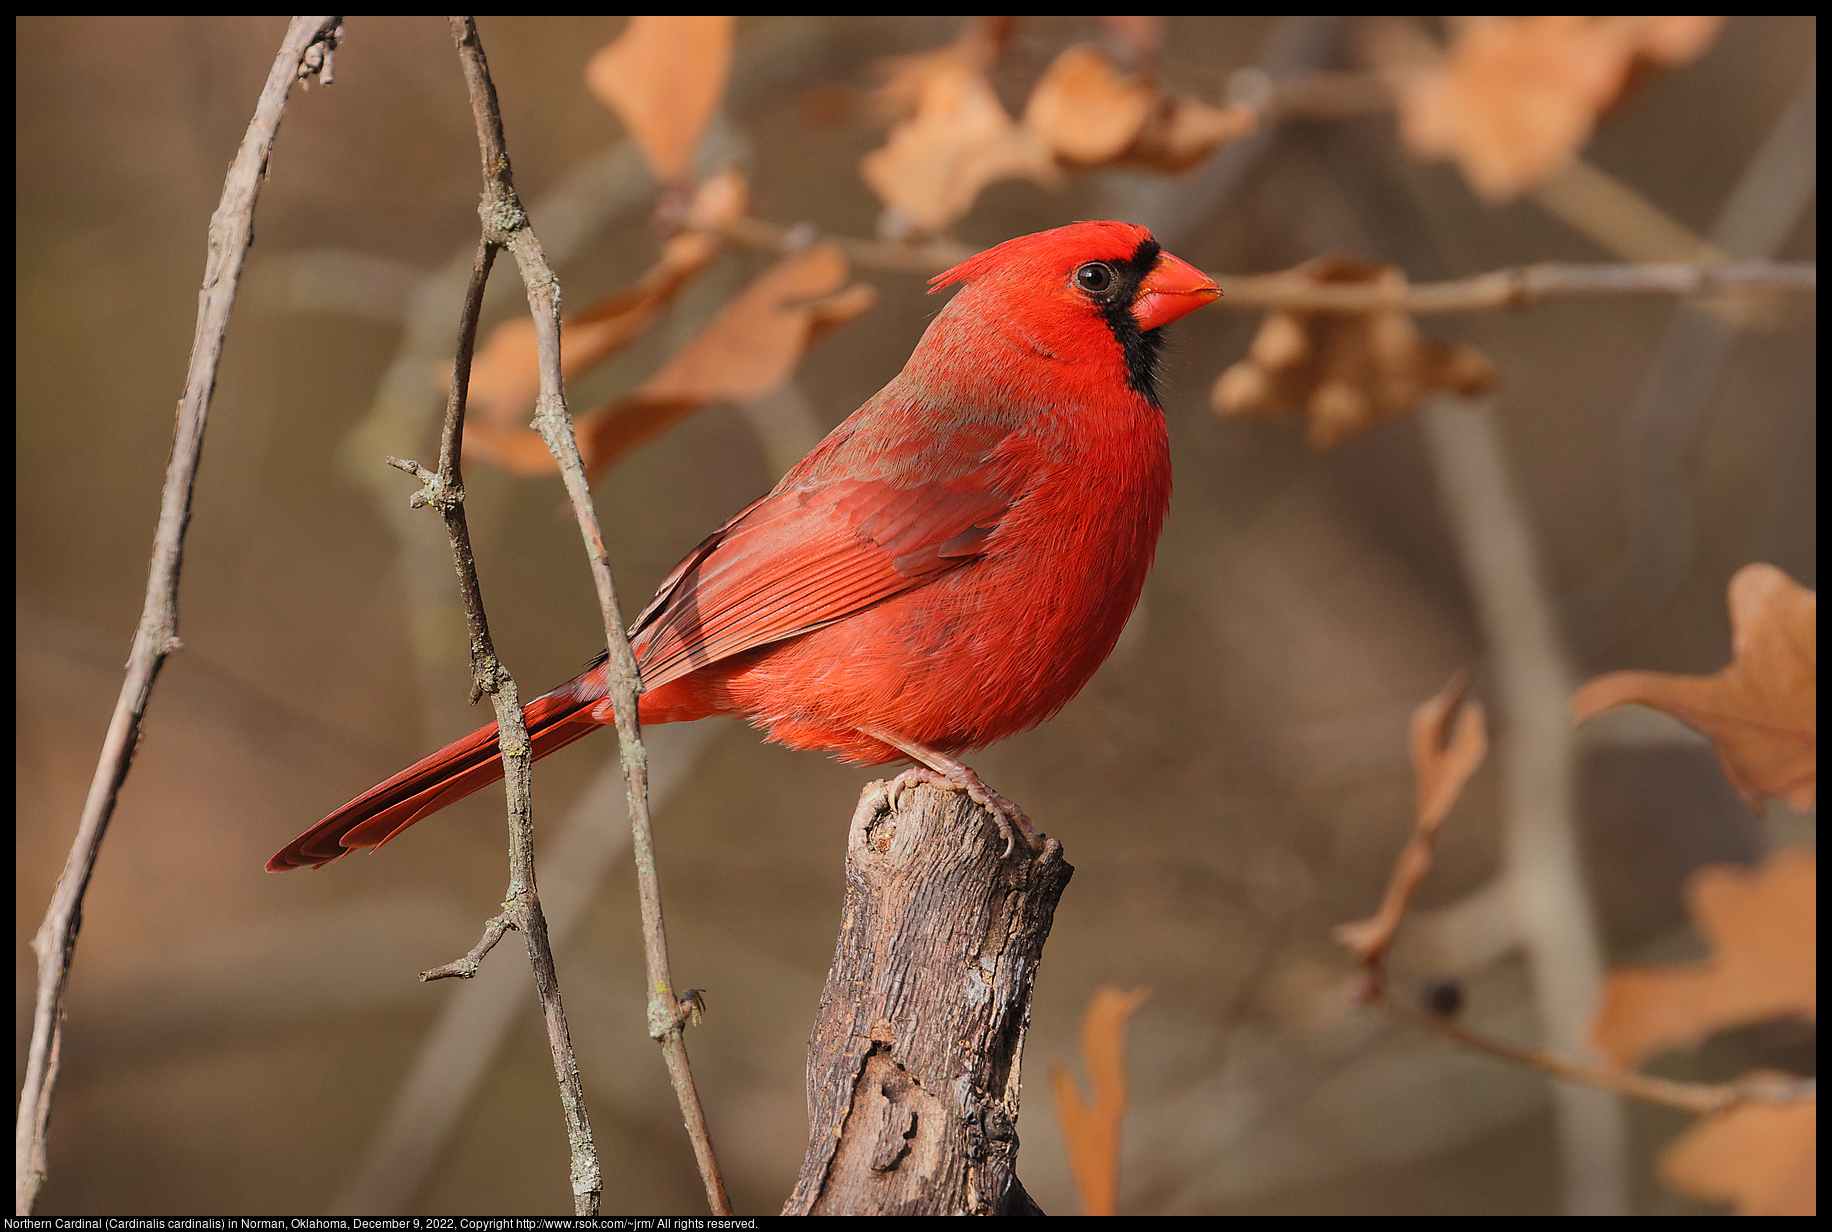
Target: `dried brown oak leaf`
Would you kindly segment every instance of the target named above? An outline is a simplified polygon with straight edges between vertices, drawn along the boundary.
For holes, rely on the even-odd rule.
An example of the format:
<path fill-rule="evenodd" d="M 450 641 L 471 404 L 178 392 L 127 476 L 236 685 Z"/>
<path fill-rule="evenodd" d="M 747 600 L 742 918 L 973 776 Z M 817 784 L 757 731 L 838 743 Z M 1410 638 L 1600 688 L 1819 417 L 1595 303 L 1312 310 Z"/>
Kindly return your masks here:
<path fill-rule="evenodd" d="M 1276 417 L 1302 409 L 1307 417 L 1307 440 L 1314 449 L 1328 449 L 1385 420 L 1409 414 L 1430 393 L 1446 390 L 1471 397 L 1492 390 L 1498 377 L 1494 365 L 1476 350 L 1426 336 L 1403 309 L 1383 309 L 1357 313 L 1281 310 L 1268 313 L 1245 358 L 1223 371 L 1210 394 L 1216 414 Z M 1388 286 L 1403 292 L 1405 274 L 1391 265 L 1347 256 L 1322 256 L 1284 274 L 1297 285 L 1356 283 Z"/>
<path fill-rule="evenodd" d="M 1599 114 L 1615 102 L 1638 70 L 1648 65 L 1673 66 L 1694 59 L 1714 40 L 1724 18 L 1692 16 L 1538 16 L 1470 17 L 1440 64 L 1404 81 L 1399 89 L 1399 125 L 1404 142 L 1418 158 L 1454 158 L 1475 193 L 1493 202 L 1510 201 L 1563 168 L 1588 139 Z"/>
<path fill-rule="evenodd" d="M 1726 775 L 1752 810 L 1760 813 L 1764 796 L 1774 796 L 1803 811 L 1813 808 L 1816 794 L 1816 592 L 1802 587 L 1773 565 L 1751 564 L 1738 571 L 1728 587 L 1733 661 L 1711 677 L 1637 671 L 1612 672 L 1592 680 L 1573 695 L 1570 704 L 1580 722 L 1615 706 L 1636 702 L 1668 712 L 1710 737 Z"/>
<path fill-rule="evenodd" d="M 851 273 L 845 258 L 831 246 L 818 244 L 767 269 L 728 304 L 637 391 L 581 419 L 578 431 L 589 477 L 594 479 L 626 453 L 701 406 L 717 401 L 745 402 L 762 396 L 786 384 L 810 343 L 868 310 L 877 299 L 870 283 L 847 283 Z"/>
<path fill-rule="evenodd" d="M 1084 1017 L 1081 1040 L 1083 1061 L 1095 1091 L 1092 1104 L 1087 1103 L 1067 1067 L 1059 1063 L 1051 1065 L 1052 1089 L 1078 1195 L 1086 1215 L 1113 1215 L 1117 1213 L 1121 1129 L 1128 1099 L 1125 1053 L 1126 1026 L 1131 1015 L 1150 993 L 1148 987 L 1125 992 L 1108 984 L 1097 989 Z"/>
<path fill-rule="evenodd" d="M 1000 180 L 1022 178 L 1053 188 L 1061 179 L 1048 146 L 1028 130 L 1013 122 L 984 76 L 963 64 L 947 61 L 936 64 L 921 82 L 915 115 L 893 126 L 886 144 L 864 156 L 860 165 L 861 176 L 887 207 L 881 230 L 891 239 L 936 234 L 967 213 L 983 187 Z"/>
<path fill-rule="evenodd" d="M 1600 1053 L 1619 1066 L 1630 1067 L 1665 1049 L 1696 1044 L 1718 1031 L 1787 1016 L 1816 1019 L 1816 858 L 1811 851 L 1796 847 L 1779 850 L 1753 871 L 1731 866 L 1708 866 L 1695 871 L 1686 885 L 1690 914 L 1711 947 L 1711 957 L 1698 964 L 1613 969 L 1606 978 L 1592 1037 Z"/>
<path fill-rule="evenodd" d="M 624 32 L 590 59 L 586 68 L 586 84 L 591 93 L 618 114 L 657 180 L 668 185 L 686 180 L 699 143 L 723 96 L 732 60 L 733 16 L 632 16 Z"/>
<path fill-rule="evenodd" d="M 1816 1215 L 1816 1100 L 1811 1098 L 1783 1104 L 1745 1103 L 1705 1118 L 1667 1145 L 1659 1159 L 1660 1178 L 1671 1189 L 1702 1200 L 1733 1203 L 1737 1215 Z M 1783 1077 L 1756 1073 L 1745 1078 Z"/>
<path fill-rule="evenodd" d="M 1156 105 L 1156 89 L 1136 77 L 1123 75 L 1104 54 L 1091 45 L 1071 46 L 1058 55 L 1036 84 L 1026 106 L 1022 124 L 1065 161 L 1095 166 L 1112 160 L 1130 146 Z"/>
<path fill-rule="evenodd" d="M 1250 134 L 1257 128 L 1257 114 L 1245 107 L 1214 108 L 1191 97 L 1161 91 L 1139 77 L 1124 75 L 1097 47 L 1078 44 L 1062 51 L 1033 88 L 1022 123 L 1065 162 L 1089 167 L 1119 161 L 1142 164 L 1164 171 L 1180 171 L 1194 165 L 1218 145 Z"/>
<path fill-rule="evenodd" d="M 1411 716 L 1410 751 L 1417 786 L 1415 830 L 1397 859 L 1380 908 L 1372 918 L 1336 926 L 1331 935 L 1363 964 L 1373 966 L 1388 949 L 1417 887 L 1431 867 L 1437 831 L 1488 752 L 1485 713 L 1479 702 L 1464 704 L 1470 685 L 1468 674 L 1460 670 L 1439 694 L 1418 707 Z"/>

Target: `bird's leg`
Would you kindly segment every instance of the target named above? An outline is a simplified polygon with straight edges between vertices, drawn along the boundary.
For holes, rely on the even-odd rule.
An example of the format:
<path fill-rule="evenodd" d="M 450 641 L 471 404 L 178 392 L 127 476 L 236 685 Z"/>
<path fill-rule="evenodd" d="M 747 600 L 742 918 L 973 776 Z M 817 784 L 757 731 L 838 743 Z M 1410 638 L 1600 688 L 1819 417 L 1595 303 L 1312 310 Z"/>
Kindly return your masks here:
<path fill-rule="evenodd" d="M 1035 854 L 1043 849 L 1043 836 L 1018 806 L 986 785 L 972 769 L 955 758 L 883 730 L 874 728 L 859 728 L 862 733 L 899 750 L 918 764 L 918 768 L 902 772 L 890 787 L 893 808 L 897 805 L 903 792 L 916 785 L 924 783 L 967 794 L 971 800 L 991 812 L 1006 841 L 1004 856 L 1008 858 L 1013 852 L 1018 834 L 1022 835 L 1029 850 Z"/>

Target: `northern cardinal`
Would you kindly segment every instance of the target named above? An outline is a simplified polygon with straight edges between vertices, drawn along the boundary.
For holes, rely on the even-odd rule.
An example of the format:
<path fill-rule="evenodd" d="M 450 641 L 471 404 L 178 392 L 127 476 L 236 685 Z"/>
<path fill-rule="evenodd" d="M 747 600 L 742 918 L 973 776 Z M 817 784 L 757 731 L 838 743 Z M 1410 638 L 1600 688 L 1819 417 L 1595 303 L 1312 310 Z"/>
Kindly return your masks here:
<path fill-rule="evenodd" d="M 1082 688 L 1111 651 L 1143 588 L 1169 502 L 1171 475 L 1167 428 L 1153 388 L 1163 327 L 1221 294 L 1205 274 L 1162 250 L 1146 229 L 1119 222 L 1085 222 L 1007 241 L 932 279 L 931 291 L 963 286 L 930 324 L 903 370 L 787 473 L 776 488 L 710 535 L 671 572 L 629 631 L 642 679 L 642 724 L 739 715 L 793 749 L 825 749 L 854 764 L 916 763 L 897 783 L 929 782 L 962 791 L 994 812 L 1010 848 L 1014 827 L 1035 850 L 1039 838 L 1024 815 L 953 756 L 1025 730 L 1055 713 Z M 502 777 L 493 722 L 356 797 L 291 842 L 266 864 L 270 872 L 329 863 L 353 848 L 379 846 L 418 820 Z M 524 707 L 535 758 L 545 756 L 613 721 L 603 652 L 581 675 Z"/>

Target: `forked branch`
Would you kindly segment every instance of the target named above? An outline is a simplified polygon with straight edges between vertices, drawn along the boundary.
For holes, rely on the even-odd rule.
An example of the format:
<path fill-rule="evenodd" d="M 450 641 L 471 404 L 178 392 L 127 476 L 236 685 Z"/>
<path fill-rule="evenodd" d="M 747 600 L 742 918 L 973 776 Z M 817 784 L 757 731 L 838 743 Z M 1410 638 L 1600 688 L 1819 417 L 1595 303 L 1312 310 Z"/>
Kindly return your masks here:
<path fill-rule="evenodd" d="M 602 1188 L 601 1174 L 537 888 L 534 864 L 531 801 L 532 750 L 513 678 L 495 655 L 469 537 L 461 467 L 465 405 L 480 310 L 488 277 L 500 245 L 485 226 L 462 312 L 437 473 L 409 460 L 389 458 L 388 463 L 421 479 L 422 487 L 411 500 L 415 506 L 430 505 L 442 515 L 452 547 L 469 637 L 473 700 L 489 694 L 498 722 L 498 741 L 503 763 L 509 838 L 510 883 L 500 913 L 487 922 L 482 939 L 465 957 L 422 974 L 422 980 L 474 977 L 482 959 L 510 927 L 523 932 L 549 1036 L 571 1154 L 569 1171 L 577 1214 L 596 1215 Z"/>
<path fill-rule="evenodd" d="M 486 241 L 506 249 L 515 257 L 525 286 L 536 331 L 540 375 L 535 422 L 557 460 L 585 545 L 601 608 L 609 657 L 608 672 L 625 776 L 642 908 L 650 1000 L 648 1015 L 650 1033 L 661 1045 L 714 1214 L 731 1213 L 689 1066 L 683 1036 L 685 1021 L 669 973 L 648 805 L 648 768 L 636 714 L 641 679 L 624 628 L 607 554 L 564 395 L 560 359 L 560 288 L 514 190 L 496 94 L 473 18 L 452 17 L 452 31 L 464 69 L 482 153 L 485 188 L 481 209 Z"/>

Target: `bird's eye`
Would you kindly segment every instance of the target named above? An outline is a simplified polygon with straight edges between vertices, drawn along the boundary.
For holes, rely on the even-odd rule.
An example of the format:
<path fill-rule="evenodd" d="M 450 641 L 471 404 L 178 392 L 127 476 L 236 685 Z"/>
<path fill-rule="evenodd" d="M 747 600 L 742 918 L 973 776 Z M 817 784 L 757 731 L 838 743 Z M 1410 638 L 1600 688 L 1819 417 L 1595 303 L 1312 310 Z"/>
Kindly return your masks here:
<path fill-rule="evenodd" d="M 1112 287 L 1115 279 L 1112 268 L 1104 262 L 1092 262 L 1081 265 L 1075 272 L 1074 280 L 1081 289 L 1096 295 L 1104 293 Z"/>

